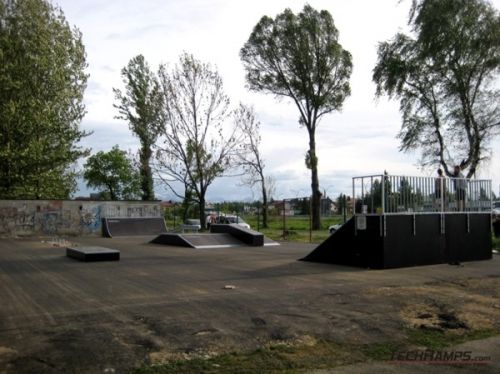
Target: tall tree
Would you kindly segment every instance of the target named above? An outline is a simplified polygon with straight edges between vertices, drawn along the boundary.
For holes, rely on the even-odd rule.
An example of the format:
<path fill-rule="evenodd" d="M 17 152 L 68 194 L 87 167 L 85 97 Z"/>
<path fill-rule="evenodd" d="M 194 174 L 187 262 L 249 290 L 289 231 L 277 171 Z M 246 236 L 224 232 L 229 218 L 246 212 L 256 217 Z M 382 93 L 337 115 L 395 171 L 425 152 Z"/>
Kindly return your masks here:
<path fill-rule="evenodd" d="M 152 153 L 152 148 L 156 141 L 159 133 L 160 115 L 162 104 L 162 98 L 158 81 L 155 75 L 152 71 L 142 55 L 138 55 L 130 60 L 127 66 L 123 68 L 121 73 L 125 87 L 125 94 L 118 89 L 113 89 L 118 104 L 113 105 L 118 109 L 120 114 L 117 118 L 128 121 L 130 129 L 139 139 L 141 146 L 139 153 L 141 182 L 142 196 L 142 200 L 154 200 L 154 186 L 152 172 L 150 164 Z"/>
<path fill-rule="evenodd" d="M 162 141 L 158 146 L 158 167 L 160 175 L 171 191 L 182 198 L 176 188 L 176 184 L 184 187 L 185 191 L 189 191 L 198 205 L 201 224 L 205 228 L 205 197 L 208 188 L 215 179 L 223 175 L 233 164 L 237 146 L 241 140 L 237 127 L 228 121 L 230 113 L 228 96 L 224 93 L 222 80 L 217 71 L 208 64 L 200 62 L 191 55 L 184 53 L 170 73 L 164 65 L 160 67 L 159 75 L 164 101 L 163 114 Z"/>
<path fill-rule="evenodd" d="M 482 0 L 415 0 L 412 4 L 409 20 L 414 36 L 398 33 L 393 39 L 379 44 L 378 51 L 378 60 L 373 73 L 373 79 L 377 86 L 376 96 L 386 95 L 399 100 L 402 117 L 402 128 L 399 134 L 402 151 L 421 150 L 421 165 L 441 165 L 448 176 L 452 176 L 454 165 L 461 164 L 467 171 L 466 176 L 471 177 L 484 159 L 488 157 L 488 143 L 500 128 L 500 91 L 494 86 L 500 70 L 500 15 L 489 2 Z"/>
<path fill-rule="evenodd" d="M 242 182 L 252 187 L 258 185 L 260 189 L 262 197 L 262 214 L 263 220 L 262 227 L 267 229 L 268 211 L 268 190 L 266 186 L 267 179 L 264 173 L 265 163 L 260 151 L 261 136 L 260 133 L 260 122 L 255 118 L 254 108 L 241 104 L 235 112 L 235 120 L 237 125 L 241 130 L 245 140 L 240 146 L 242 150 L 238 153 L 239 163 L 243 170 Z"/>
<path fill-rule="evenodd" d="M 351 55 L 338 43 L 338 31 L 329 12 L 325 10 L 318 12 L 307 4 L 297 16 L 289 8 L 273 19 L 267 16 L 262 17 L 255 27 L 240 53 L 246 72 L 246 79 L 250 90 L 274 94 L 278 97 L 289 97 L 295 103 L 300 112 L 299 123 L 306 127 L 309 137 L 309 149 L 307 153 L 307 164 L 311 171 L 312 205 L 313 229 L 320 229 L 320 207 L 321 193 L 319 189 L 318 162 L 315 133 L 321 117 L 333 111 L 340 110 L 345 98 L 350 95 L 349 79 L 352 69 Z"/>
<path fill-rule="evenodd" d="M 70 27 L 61 10 L 45 0 L 0 1 L 0 198 L 67 198 L 76 189 L 75 174 L 71 169 L 77 159 L 89 153 L 76 144 L 87 134 L 79 129 L 80 122 L 84 115 L 83 95 L 87 79 L 85 50 L 78 29 Z"/>
<path fill-rule="evenodd" d="M 111 151 L 107 152 L 101 151 L 89 157 L 84 167 L 84 177 L 87 182 L 87 187 L 94 187 L 102 190 L 103 194 L 109 196 L 109 200 L 116 200 L 123 199 L 132 200 L 137 198 L 140 194 L 140 176 L 134 168 L 132 162 L 127 156 L 126 152 L 118 148 L 118 146 L 114 146 Z"/>

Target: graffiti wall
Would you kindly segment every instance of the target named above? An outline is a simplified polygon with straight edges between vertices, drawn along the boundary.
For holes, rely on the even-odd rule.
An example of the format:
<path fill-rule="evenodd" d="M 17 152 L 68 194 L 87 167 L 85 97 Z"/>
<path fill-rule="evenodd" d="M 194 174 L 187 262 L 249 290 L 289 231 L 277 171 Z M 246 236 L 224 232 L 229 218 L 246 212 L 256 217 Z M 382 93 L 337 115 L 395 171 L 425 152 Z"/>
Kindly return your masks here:
<path fill-rule="evenodd" d="M 5 236 L 40 235 L 101 235 L 102 218 L 150 218 L 162 216 L 160 202 L 125 201 L 127 202 L 103 201 L 41 200 L 0 200 L 0 235 Z"/>

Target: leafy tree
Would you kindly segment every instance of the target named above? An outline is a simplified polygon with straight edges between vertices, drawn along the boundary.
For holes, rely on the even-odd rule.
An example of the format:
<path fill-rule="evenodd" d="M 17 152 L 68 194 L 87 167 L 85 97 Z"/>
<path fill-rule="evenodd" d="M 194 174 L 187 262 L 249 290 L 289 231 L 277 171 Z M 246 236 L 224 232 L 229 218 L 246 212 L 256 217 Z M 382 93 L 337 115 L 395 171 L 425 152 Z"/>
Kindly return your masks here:
<path fill-rule="evenodd" d="M 261 190 L 262 198 L 262 216 L 263 218 L 262 227 L 267 229 L 268 223 L 268 188 L 266 185 L 267 178 L 264 174 L 265 163 L 260 151 L 261 136 L 260 135 L 260 122 L 257 121 L 253 108 L 240 104 L 239 108 L 235 112 L 235 117 L 236 123 L 241 130 L 245 140 L 241 145 L 241 152 L 238 153 L 239 159 L 239 163 L 243 170 L 243 183 L 253 187 L 257 184 Z"/>
<path fill-rule="evenodd" d="M 494 85 L 500 69 L 500 15 L 489 2 L 482 0 L 414 0 L 410 15 L 410 21 L 414 36 L 410 36 L 399 33 L 392 40 L 381 43 L 378 48 L 378 60 L 373 73 L 373 79 L 377 86 L 376 96 L 386 95 L 399 100 L 402 117 L 402 128 L 399 134 L 402 151 L 421 150 L 421 162 L 422 166 L 441 165 L 447 175 L 452 177 L 453 165 L 461 164 L 467 171 L 467 177 L 472 176 L 482 161 L 488 157 L 488 143 L 500 128 L 500 92 Z"/>
<path fill-rule="evenodd" d="M 76 189 L 75 174 L 71 168 L 78 159 L 89 152 L 76 145 L 87 133 L 79 129 L 79 124 L 84 115 L 83 94 L 86 86 L 87 76 L 84 71 L 87 65 L 84 47 L 78 29 L 70 27 L 61 10 L 45 0 L 0 1 L 0 198 L 67 198 Z"/>
<path fill-rule="evenodd" d="M 142 200 L 154 200 L 154 186 L 150 162 L 152 155 L 152 148 L 158 138 L 160 118 L 160 113 L 162 105 L 162 100 L 159 83 L 155 75 L 150 69 L 147 63 L 142 55 L 138 55 L 130 60 L 127 67 L 123 68 L 121 73 L 125 87 L 125 94 L 118 89 L 114 89 L 115 97 L 118 102 L 115 106 L 121 114 L 116 118 L 127 120 L 131 130 L 139 139 L 141 144 L 141 148 L 139 152 L 141 180 Z"/>
<path fill-rule="evenodd" d="M 101 151 L 89 157 L 84 167 L 84 177 L 87 182 L 87 186 L 100 189 L 104 189 L 105 194 L 109 194 L 111 200 L 127 199 L 128 200 L 137 199 L 141 192 L 140 183 L 140 177 L 137 171 L 133 167 L 131 160 L 128 159 L 126 152 L 115 146 L 108 152 Z"/>
<path fill-rule="evenodd" d="M 162 140 L 157 153 L 159 175 L 174 194 L 183 198 L 175 189 L 176 183 L 184 186 L 185 191 L 189 191 L 198 205 L 201 225 L 205 228 L 205 195 L 210 184 L 233 166 L 237 147 L 241 140 L 237 127 L 228 123 L 229 112 L 229 99 L 223 90 L 222 80 L 217 71 L 208 64 L 203 63 L 186 53 L 180 56 L 179 62 L 169 73 L 164 65 L 160 67 L 159 76 L 162 89 L 164 104 L 162 113 L 164 121 L 161 132 Z"/>
<path fill-rule="evenodd" d="M 313 201 L 312 208 L 313 229 L 320 229 L 320 205 L 321 193 L 319 189 L 318 164 L 315 133 L 321 116 L 341 109 L 344 99 L 350 95 L 349 79 L 352 69 L 351 55 L 338 42 L 338 33 L 330 13 L 325 10 L 318 12 L 307 4 L 297 16 L 288 8 L 274 19 L 264 15 L 254 28 L 248 40 L 240 51 L 240 56 L 246 70 L 246 78 L 249 88 L 254 91 L 274 94 L 278 97 L 289 97 L 295 103 L 300 112 L 299 123 L 306 128 L 309 136 L 309 148 L 306 162 L 311 171 L 311 184 Z"/>

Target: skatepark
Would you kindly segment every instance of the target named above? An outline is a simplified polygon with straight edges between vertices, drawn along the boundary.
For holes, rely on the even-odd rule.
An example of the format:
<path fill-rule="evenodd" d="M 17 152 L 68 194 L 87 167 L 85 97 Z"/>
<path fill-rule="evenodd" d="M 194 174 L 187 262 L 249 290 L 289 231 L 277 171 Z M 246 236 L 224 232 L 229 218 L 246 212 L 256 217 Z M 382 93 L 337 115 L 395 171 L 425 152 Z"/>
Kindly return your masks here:
<path fill-rule="evenodd" d="M 457 317 L 469 329 L 499 329 L 500 311 L 498 304 L 500 289 L 498 274 L 499 258 L 494 255 L 492 260 L 468 262 L 463 266 L 438 265 L 377 271 L 338 265 L 297 261 L 311 252 L 315 245 L 282 242 L 279 246 L 241 246 L 203 249 L 150 243 L 152 236 L 114 237 L 80 237 L 59 245 L 38 239 L 0 239 L 0 273 L 2 278 L 0 320 L 0 371 L 9 373 L 128 372 L 137 367 L 193 357 L 210 357 L 225 352 L 252 351 L 268 344 L 287 342 L 291 344 L 327 340 L 357 347 L 398 341 L 412 325 L 411 310 L 419 307 L 428 314 L 435 313 L 436 305 Z M 106 247 L 120 249 L 120 261 L 81 262 L 66 256 L 66 245 Z M 460 372 L 496 372 L 500 361 L 493 357 L 487 366 L 459 368 Z M 476 348 L 475 355 L 488 355 L 493 347 L 498 352 L 500 341 L 488 339 L 488 350 Z M 359 357 L 340 366 L 347 372 L 363 372 L 363 367 L 347 365 L 359 362 Z"/>
<path fill-rule="evenodd" d="M 452 183 L 447 186 L 448 195 L 436 203 L 433 189 L 420 188 L 418 200 L 415 194 L 406 196 L 394 187 L 400 181 L 382 175 L 353 179 L 353 194 L 357 199 L 353 217 L 320 245 L 271 240 L 260 233 L 237 225 L 212 225 L 209 233 L 171 233 L 158 216 L 120 217 L 102 217 L 101 235 L 82 235 L 59 238 L 35 235 L 0 239 L 0 301 L 0 373 L 130 372 L 174 361 L 209 360 L 231 352 L 245 354 L 282 345 L 315 351 L 325 344 L 335 344 L 339 358 L 322 365 L 315 363 L 302 369 L 330 369 L 336 372 L 369 372 L 372 364 L 387 372 L 418 372 L 420 366 L 366 353 L 381 347 L 404 349 L 428 349 L 433 346 L 414 339 L 414 335 L 439 333 L 458 342 L 449 349 L 473 349 L 474 365 L 445 363 L 448 371 L 493 373 L 499 371 L 500 325 L 500 258 L 491 251 L 491 205 L 487 205 L 488 181 L 472 182 L 464 210 L 458 210 Z M 442 361 L 439 365 L 425 364 L 425 372 L 442 370 Z M 34 227 L 45 227 L 43 220 L 34 219 Z M 416 179 L 409 183 L 426 185 L 426 179 Z M 139 211 L 157 212 L 153 205 Z M 360 182 L 361 194 L 356 191 L 356 182 Z M 122 205 L 120 211 L 131 211 Z M 380 196 L 373 193 L 380 187 Z"/>

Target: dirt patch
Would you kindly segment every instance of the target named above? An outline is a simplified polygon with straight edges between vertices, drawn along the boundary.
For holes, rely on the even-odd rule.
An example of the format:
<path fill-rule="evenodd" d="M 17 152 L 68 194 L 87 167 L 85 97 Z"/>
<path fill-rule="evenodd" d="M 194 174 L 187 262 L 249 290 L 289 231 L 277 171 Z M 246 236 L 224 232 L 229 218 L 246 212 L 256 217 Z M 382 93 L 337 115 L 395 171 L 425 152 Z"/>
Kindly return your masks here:
<path fill-rule="evenodd" d="M 468 330 L 487 330 L 500 328 L 500 278 L 495 277 L 480 279 L 463 279 L 458 282 L 446 282 L 434 283 L 413 287 L 385 287 L 370 289 L 367 294 L 377 298 L 386 297 L 395 301 L 388 301 L 397 304 L 398 299 L 401 306 L 399 315 L 407 327 L 441 331 L 453 330 L 458 333 Z"/>

